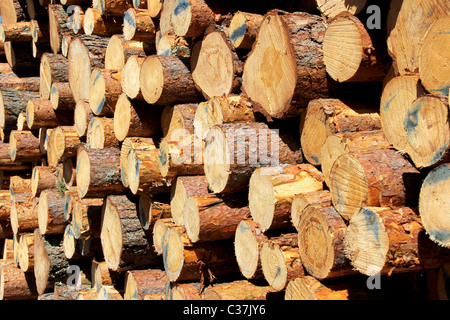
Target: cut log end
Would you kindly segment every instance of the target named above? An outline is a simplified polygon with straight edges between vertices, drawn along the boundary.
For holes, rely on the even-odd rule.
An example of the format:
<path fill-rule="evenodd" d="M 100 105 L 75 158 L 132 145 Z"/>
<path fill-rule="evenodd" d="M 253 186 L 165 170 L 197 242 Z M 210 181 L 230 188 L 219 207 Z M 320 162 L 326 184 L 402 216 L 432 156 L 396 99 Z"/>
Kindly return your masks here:
<path fill-rule="evenodd" d="M 251 225 L 246 221 L 241 221 L 236 229 L 235 237 L 234 241 L 235 253 L 236 259 L 240 269 L 242 275 L 248 279 L 254 278 L 259 266 L 259 246 L 257 238 Z M 256 232 L 262 232 L 258 230 Z"/>
<path fill-rule="evenodd" d="M 178 232 L 174 229 L 169 228 L 166 233 L 163 240 L 163 256 L 164 268 L 166 272 L 169 281 L 176 281 L 181 273 L 184 261 L 184 246 L 180 236 Z"/>

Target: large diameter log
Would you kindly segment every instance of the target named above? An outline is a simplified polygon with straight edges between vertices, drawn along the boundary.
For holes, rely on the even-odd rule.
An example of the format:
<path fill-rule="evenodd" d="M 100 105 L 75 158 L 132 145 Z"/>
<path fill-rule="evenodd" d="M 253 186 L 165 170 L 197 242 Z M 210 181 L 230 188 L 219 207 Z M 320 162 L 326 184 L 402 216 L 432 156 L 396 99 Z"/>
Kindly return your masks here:
<path fill-rule="evenodd" d="M 50 97 L 51 87 L 53 83 L 58 82 L 68 82 L 68 62 L 67 58 L 60 54 L 44 53 L 41 58 L 40 67 L 40 97 L 43 99 L 49 99 Z"/>
<path fill-rule="evenodd" d="M 242 194 L 235 194 L 222 196 L 213 194 L 207 194 L 190 196 L 186 199 L 183 214 L 183 219 L 187 235 L 192 243 L 229 239 L 233 238 L 237 227 L 242 220 L 250 216 L 250 210 L 248 206 L 248 202 Z"/>
<path fill-rule="evenodd" d="M 40 99 L 38 100 L 29 100 L 27 105 L 26 112 L 27 125 L 31 130 L 38 129 L 42 127 L 52 128 L 61 125 L 71 125 L 73 122 L 73 112 L 70 110 L 54 110 L 49 100 Z"/>
<path fill-rule="evenodd" d="M 168 281 L 166 273 L 162 270 L 156 269 L 148 269 L 146 270 L 133 270 L 127 271 L 125 285 L 124 300 L 144 300 L 144 298 L 147 300 L 163 300 L 165 296 L 166 286 Z"/>
<path fill-rule="evenodd" d="M 118 148 L 120 143 L 115 136 L 114 131 L 114 119 L 106 117 L 93 117 L 89 123 L 86 136 L 86 145 L 90 148 Z"/>
<path fill-rule="evenodd" d="M 18 89 L 8 88 L 2 88 L 0 92 L 0 127 L 6 130 L 12 130 L 16 128 L 17 120 L 19 114 L 26 111 L 27 105 L 29 100 L 34 99 L 39 99 L 39 93 L 34 91 L 23 91 Z"/>
<path fill-rule="evenodd" d="M 192 55 L 191 59 L 195 59 L 195 66 L 192 67 L 192 76 L 196 84 L 203 94 L 208 99 L 217 96 L 227 95 L 231 93 L 235 93 L 239 92 L 242 81 L 243 64 L 238 57 L 227 37 L 223 31 L 215 30 L 208 33 L 202 40 L 200 50 L 197 55 Z"/>
<path fill-rule="evenodd" d="M 91 73 L 89 83 L 89 103 L 92 110 L 95 115 L 113 115 L 118 98 L 122 92 L 121 81 L 121 72 L 114 69 L 104 69 L 94 68 Z"/>
<path fill-rule="evenodd" d="M 69 15 L 61 4 L 49 4 L 48 7 L 49 25 L 50 43 L 52 50 L 55 54 L 59 53 L 61 48 L 61 42 L 62 34 L 72 33 L 72 29 L 70 28 L 70 24 Z"/>
<path fill-rule="evenodd" d="M 144 57 L 151 51 L 148 44 L 146 44 L 140 41 L 132 40 L 126 40 L 124 36 L 115 34 L 111 37 L 108 43 L 107 49 L 105 55 L 105 69 L 111 69 L 122 70 L 129 57 L 134 56 Z M 139 76 L 139 73 L 134 76 Z"/>
<path fill-rule="evenodd" d="M 31 192 L 33 196 L 38 197 L 42 191 L 48 189 L 52 189 L 56 187 L 57 180 L 56 173 L 56 168 L 49 166 L 34 166 L 32 173 Z"/>
<path fill-rule="evenodd" d="M 156 39 L 156 28 L 148 10 L 144 9 L 139 9 L 131 8 L 124 12 L 123 36 L 125 40 L 132 40 L 141 41 L 147 43 L 155 43 Z"/>
<path fill-rule="evenodd" d="M 30 274 L 25 272 L 18 267 L 12 264 L 2 264 L 0 267 L 0 300 L 29 300 L 37 298 L 38 294 L 34 280 Z"/>
<path fill-rule="evenodd" d="M 344 243 L 346 254 L 354 268 L 365 275 L 372 276 L 378 273 L 383 274 L 394 272 L 410 272 L 416 270 L 432 269 L 441 265 L 448 257 L 448 252 L 434 243 L 425 235 L 420 218 L 410 208 L 406 207 L 396 210 L 380 207 L 363 207 L 358 213 L 353 216 L 345 233 Z"/>
<path fill-rule="evenodd" d="M 229 38 L 231 43 L 235 48 L 240 49 L 245 49 L 250 50 L 255 40 L 260 26 L 263 19 L 263 15 L 239 11 L 233 15 L 233 17 L 230 22 L 229 31 Z"/>
<path fill-rule="evenodd" d="M 43 235 L 56 234 L 60 235 L 64 233 L 65 228 L 68 223 L 64 217 L 64 205 L 65 203 L 63 195 L 59 192 L 60 191 L 48 189 L 42 191 L 39 198 L 39 204 L 37 210 L 39 225 L 39 232 Z"/>
<path fill-rule="evenodd" d="M 309 164 L 294 164 L 275 167 L 262 168 L 258 168 L 253 171 L 249 184 L 248 200 L 252 218 L 261 228 L 264 231 L 277 228 L 291 227 L 291 219 L 290 210 L 293 199 L 296 194 L 322 190 L 323 188 L 323 175 L 313 166 Z"/>
<path fill-rule="evenodd" d="M 108 196 L 105 201 L 104 206 L 105 206 L 102 219 L 101 240 L 103 251 L 108 268 L 114 271 L 120 270 L 123 271 L 140 267 L 156 265 L 161 262 L 161 257 L 157 256 L 151 249 L 151 244 L 147 238 L 136 213 L 136 204 L 124 195 Z"/>
<path fill-rule="evenodd" d="M 102 149 L 80 149 L 77 155 L 77 165 L 76 176 L 77 190 L 80 198 L 89 197 L 96 197 L 96 198 L 110 194 L 115 194 L 120 193 L 126 190 L 121 181 L 120 170 L 120 151 L 115 148 L 106 148 Z"/>
<path fill-rule="evenodd" d="M 332 81 L 327 75 L 323 61 L 322 44 L 325 31 L 327 25 L 323 18 L 305 13 L 285 13 L 274 10 L 265 15 L 252 50 L 245 63 L 242 79 L 242 89 L 254 104 L 271 117 L 281 118 L 298 114 L 307 104 L 310 100 L 318 98 L 325 98 L 329 96 Z"/>
<path fill-rule="evenodd" d="M 29 162 L 38 161 L 42 159 L 42 155 L 40 151 L 39 143 L 39 139 L 30 131 L 20 131 L 12 130 L 10 136 L 10 140 L 9 144 L 10 148 L 10 154 L 11 160 L 16 161 Z"/>
<path fill-rule="evenodd" d="M 278 132 L 270 129 L 266 124 L 258 122 L 252 123 L 234 123 L 217 125 L 210 129 L 205 139 L 204 162 L 204 170 L 210 189 L 216 193 L 224 193 L 238 191 L 247 187 L 253 170 L 257 167 L 275 166 L 281 164 L 290 164 L 301 163 L 303 159 L 301 152 L 292 150 L 281 138 Z"/>
<path fill-rule="evenodd" d="M 364 206 L 386 206 L 397 208 L 407 205 L 413 204 L 417 201 L 418 187 L 420 179 L 418 170 L 406 159 L 400 154 L 392 149 L 379 149 L 377 150 L 341 155 L 334 163 L 330 173 L 330 187 L 333 204 L 344 219 L 348 220 Z"/>
<path fill-rule="evenodd" d="M 201 93 L 196 89 L 192 75 L 188 68 L 182 62 L 177 56 L 148 56 L 144 61 L 141 67 L 140 76 L 140 86 L 143 97 L 148 103 L 164 105 L 168 104 L 196 102 L 201 100 Z"/>
<path fill-rule="evenodd" d="M 423 225 L 427 233 L 432 240 L 444 247 L 450 247 L 450 225 L 448 222 L 449 208 L 450 204 L 448 194 L 450 183 L 450 164 L 448 163 L 437 167 L 428 173 L 421 187 L 419 197 L 419 210 Z"/>
<path fill-rule="evenodd" d="M 404 120 L 404 126 L 407 140 L 406 151 L 416 167 L 420 168 L 424 167 L 435 166 L 450 161 L 450 126 L 449 121 L 450 117 L 448 97 L 444 97 L 431 95 L 425 95 L 415 100 L 407 108 Z"/>
<path fill-rule="evenodd" d="M 320 154 L 321 148 L 329 135 L 342 132 L 354 132 L 376 130 L 381 129 L 380 116 L 377 110 L 371 110 L 371 108 L 357 108 L 357 106 L 350 107 L 338 99 L 315 99 L 308 103 L 305 115 L 300 124 L 300 139 L 303 152 L 307 161 L 314 165 L 320 165 Z"/>
<path fill-rule="evenodd" d="M 414 74 L 395 77 L 388 81 L 384 86 L 380 102 L 380 119 L 383 132 L 386 138 L 393 146 L 396 149 L 405 154 L 407 144 L 406 131 L 404 127 L 404 121 L 408 108 L 414 101 L 425 93 L 425 91 L 419 80 L 419 75 Z"/>

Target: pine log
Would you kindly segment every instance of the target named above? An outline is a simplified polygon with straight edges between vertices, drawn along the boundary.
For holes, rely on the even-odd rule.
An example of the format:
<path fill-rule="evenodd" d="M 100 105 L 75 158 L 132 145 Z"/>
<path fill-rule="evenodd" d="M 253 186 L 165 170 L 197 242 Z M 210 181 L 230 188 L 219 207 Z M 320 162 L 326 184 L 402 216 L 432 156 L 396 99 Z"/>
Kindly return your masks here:
<path fill-rule="evenodd" d="M 60 54 L 44 53 L 41 58 L 40 69 L 40 97 L 45 100 L 50 99 L 51 89 L 53 83 L 58 82 L 68 82 L 69 79 L 68 74 L 68 60 L 64 56 Z"/>
<path fill-rule="evenodd" d="M 195 114 L 198 107 L 201 103 L 187 103 L 185 104 L 179 104 L 172 106 L 167 106 L 163 109 L 161 117 L 161 124 L 163 136 L 167 137 L 169 140 L 176 136 L 180 136 L 194 133 L 194 124 Z"/>
<path fill-rule="evenodd" d="M 43 190 L 52 189 L 56 187 L 57 180 L 56 173 L 56 168 L 51 166 L 35 166 L 32 171 L 31 186 L 31 192 L 33 196 L 38 197 Z"/>
<path fill-rule="evenodd" d="M 335 80 L 339 82 L 349 82 L 382 81 L 385 77 L 388 68 L 391 62 L 386 49 L 385 40 L 385 35 L 375 29 L 370 29 L 365 27 L 365 21 L 361 20 L 347 12 L 343 12 L 334 18 L 328 26 L 323 39 L 323 60 L 328 74 Z"/>
<path fill-rule="evenodd" d="M 37 210 L 38 217 L 39 223 L 39 232 L 43 235 L 58 234 L 60 235 L 64 233 L 64 230 L 67 224 L 68 223 L 64 217 L 64 198 L 59 191 L 53 189 L 48 189 L 42 191 L 39 198 L 39 204 Z"/>
<path fill-rule="evenodd" d="M 36 299 L 38 295 L 34 281 L 30 273 L 26 273 L 18 267 L 14 265 L 10 264 L 4 264 L 0 266 L 0 300 L 27 300 Z"/>
<path fill-rule="evenodd" d="M 79 34 L 77 33 L 83 34 L 84 32 L 84 17 L 85 13 L 83 8 L 79 5 L 77 4 L 73 4 L 71 11 L 71 13 L 68 8 L 68 10 L 71 14 L 71 16 L 69 17 L 71 25 L 71 28 L 74 34 Z M 61 4 L 64 4 L 61 2 L 60 0 Z"/>
<path fill-rule="evenodd" d="M 151 106 L 139 100 L 130 100 L 125 93 L 122 93 L 117 101 L 114 113 L 114 134 L 119 141 L 123 141 L 127 137 L 149 137 L 157 135 L 161 132 L 161 121 L 160 121 L 162 109 L 157 107 Z"/>
<path fill-rule="evenodd" d="M 237 55 L 232 45 L 223 31 L 219 30 L 208 31 L 208 33 L 202 40 L 200 50 L 197 55 L 191 55 L 192 75 L 195 83 L 206 99 L 216 96 L 226 95 L 239 92 L 242 81 L 243 64 Z M 192 63 L 192 59 L 195 59 L 195 64 Z"/>
<path fill-rule="evenodd" d="M 201 100 L 201 95 L 195 86 L 191 73 L 178 57 L 174 56 L 148 56 L 142 64 L 140 75 L 140 85 L 143 98 L 149 103 L 162 105 L 180 103 L 196 102 Z"/>
<path fill-rule="evenodd" d="M 67 221 L 71 221 L 73 212 L 73 209 L 75 204 L 79 199 L 78 193 L 77 192 L 76 187 L 72 187 L 70 188 L 64 192 L 64 219 Z"/>
<path fill-rule="evenodd" d="M 407 107 L 404 119 L 404 128 L 406 132 L 407 145 L 406 146 L 406 151 L 416 167 L 420 168 L 439 165 L 450 161 L 450 113 L 448 97 L 429 95 L 425 95 L 415 100 Z"/>
<path fill-rule="evenodd" d="M 260 251 L 263 244 L 268 238 L 254 221 L 249 219 L 241 221 L 236 229 L 234 241 L 234 248 L 236 259 L 241 273 L 246 279 L 262 278 L 263 276 L 260 257 Z"/>
<path fill-rule="evenodd" d="M 113 115 L 118 98 L 122 92 L 121 81 L 121 72 L 114 69 L 106 69 L 94 68 L 91 73 L 89 84 L 89 103 L 92 110 L 95 115 L 100 116 L 108 115 L 109 116 Z"/>
<path fill-rule="evenodd" d="M 124 195 L 108 196 L 105 201 L 104 205 L 105 207 L 102 219 L 101 240 L 104 256 L 109 269 L 116 271 L 124 271 L 138 267 L 142 267 L 156 265 L 161 262 L 160 258 L 150 248 L 151 244 L 147 238 L 136 213 L 136 203 L 133 202 Z"/>
<path fill-rule="evenodd" d="M 315 278 L 311 276 L 305 275 L 305 276 L 294 279 L 289 282 L 286 288 L 285 293 L 285 300 L 349 300 L 349 290 L 345 288 L 336 288 L 336 286 L 332 286 L 324 284 Z"/>
<path fill-rule="evenodd" d="M 131 8 L 124 12 L 123 36 L 125 40 L 133 40 L 140 41 L 153 44 L 156 40 L 156 27 L 147 9 L 139 9 Z"/>
<path fill-rule="evenodd" d="M 182 283 L 174 282 L 170 282 L 167 284 L 167 288 L 165 296 L 165 300 L 202 300 L 202 294 L 204 291 L 203 285 L 199 282 L 188 282 Z"/>
<path fill-rule="evenodd" d="M 404 121 L 407 114 L 408 107 L 418 98 L 423 95 L 424 95 L 425 91 L 419 80 L 419 74 L 412 74 L 395 77 L 385 84 L 381 97 L 380 106 L 380 119 L 383 132 L 386 138 L 393 146 L 396 149 L 405 154 L 407 144 L 406 131 L 404 127 Z"/>
<path fill-rule="evenodd" d="M 26 122 L 26 112 L 21 112 L 18 117 L 17 120 L 17 129 L 18 131 L 29 130 L 29 129 Z"/>
<path fill-rule="evenodd" d="M 52 50 L 55 54 L 59 53 L 61 48 L 61 40 L 62 34 L 71 33 L 73 32 L 68 21 L 69 15 L 61 4 L 49 4 L 48 7 L 49 25 L 50 43 Z"/>
<path fill-rule="evenodd" d="M 38 100 L 29 100 L 27 106 L 26 111 L 27 125 L 31 130 L 38 129 L 42 127 L 53 128 L 62 125 L 71 125 L 73 122 L 73 112 L 70 110 L 54 110 L 49 100 L 40 99 Z"/>
<path fill-rule="evenodd" d="M 19 268 L 25 272 L 29 272 L 33 270 L 34 266 L 34 233 L 23 233 L 19 235 L 18 260 Z"/>
<path fill-rule="evenodd" d="M 377 111 L 370 108 L 362 108 L 359 106 L 349 106 L 337 99 L 317 99 L 310 101 L 300 125 L 300 137 L 302 149 L 307 161 L 314 165 L 320 165 L 320 151 L 328 136 L 336 133 L 345 132 L 354 132 L 376 130 L 381 129 L 380 116 Z"/>
<path fill-rule="evenodd" d="M 409 73 L 416 72 L 419 66 L 419 57 L 421 45 L 424 37 L 428 29 L 435 21 L 441 17 L 446 16 L 450 9 L 450 5 L 447 1 L 433 0 L 422 0 L 412 3 L 403 3 L 403 1 L 395 0 L 390 2 L 389 12 L 388 12 L 386 29 L 388 50 L 393 60 L 393 65 L 397 74 L 402 75 Z"/>
<path fill-rule="evenodd" d="M 248 200 L 252 218 L 260 227 L 264 231 L 270 229 L 291 227 L 291 219 L 290 210 L 293 199 L 296 194 L 322 190 L 323 188 L 323 174 L 313 166 L 309 164 L 294 164 L 292 165 L 285 165 L 276 167 L 258 168 L 254 170 L 250 179 L 249 186 Z"/>
<path fill-rule="evenodd" d="M 259 14 L 252 13 L 240 11 L 237 11 L 230 22 L 229 31 L 229 39 L 233 46 L 238 49 L 243 49 L 248 50 L 252 49 L 253 43 L 254 43 L 262 21 L 263 20 L 263 16 Z"/>
<path fill-rule="evenodd" d="M 120 16 L 114 16 L 102 15 L 101 9 L 93 7 L 95 8 L 87 8 L 84 15 L 83 25 L 84 33 L 87 35 L 107 36 L 111 36 L 115 34 L 121 33 L 123 18 Z"/>
<path fill-rule="evenodd" d="M 10 212 L 10 222 L 13 233 L 17 235 L 24 232 L 31 232 L 39 226 L 38 218 L 37 213 L 39 198 L 32 197 L 31 194 L 25 198 L 19 199 L 16 198 L 15 202 L 12 204 Z"/>
<path fill-rule="evenodd" d="M 29 193 L 31 196 L 31 177 L 14 175 L 10 177 L 10 183 L 9 190 L 11 194 L 11 199 L 14 203 L 15 202 L 14 198 L 15 194 L 25 193 Z"/>
<path fill-rule="evenodd" d="M 87 285 L 77 285 L 79 284 L 74 285 L 70 285 L 64 284 L 60 282 L 56 282 L 58 283 L 55 283 L 53 293 L 54 291 L 54 300 L 67 300 L 65 301 L 73 300 L 77 300 L 78 296 L 83 293 L 88 292 L 90 291 L 90 287 Z"/>
<path fill-rule="evenodd" d="M 132 40 L 126 40 L 124 36 L 120 35 L 113 35 L 110 39 L 108 43 L 107 49 L 105 55 L 105 69 L 112 69 L 121 70 L 124 68 L 125 64 L 131 56 L 145 57 L 150 50 L 149 45 L 143 43 L 143 42 Z M 135 76 L 139 77 L 139 73 Z"/>
<path fill-rule="evenodd" d="M 78 246 L 78 242 L 75 238 L 73 234 L 72 224 L 67 224 L 64 231 L 62 245 L 65 256 L 68 259 L 80 259 L 81 257 L 80 247 Z"/>
<path fill-rule="evenodd" d="M 32 42 L 35 44 L 41 43 L 50 45 L 49 24 L 47 19 L 41 19 L 37 20 L 33 19 L 31 20 L 31 24 Z"/>
<path fill-rule="evenodd" d="M 88 100 L 89 96 L 89 81 L 92 68 L 104 68 L 104 59 L 106 50 L 109 40 L 106 38 L 95 36 L 83 36 L 79 35 L 70 42 L 68 50 L 68 63 L 69 83 L 74 97 L 77 102 L 80 100 Z"/>
<path fill-rule="evenodd" d="M 448 49 L 450 46 L 450 42 L 448 36 L 450 20 L 448 15 L 436 20 L 427 31 L 422 42 L 419 53 L 418 68 L 421 82 L 425 89 L 432 94 L 440 94 L 445 96 L 449 95 L 450 80 L 448 76 L 445 72 L 442 72 L 449 60 Z"/>
<path fill-rule="evenodd" d="M 245 189 L 248 185 L 253 170 L 257 167 L 275 166 L 282 164 L 291 164 L 300 163 L 304 160 L 301 154 L 298 150 L 293 150 L 283 141 L 278 132 L 271 130 L 266 124 L 258 122 L 252 123 L 234 123 L 217 125 L 210 129 L 205 139 L 204 166 L 204 170 L 210 189 L 216 193 L 226 193 L 233 192 Z"/>
<path fill-rule="evenodd" d="M 145 58 L 137 55 L 131 55 L 127 60 L 123 67 L 122 72 L 121 83 L 123 92 L 131 99 L 135 99 L 144 100 L 141 92 L 140 85 L 139 77 L 142 63 L 144 62 Z"/>
<path fill-rule="evenodd" d="M 158 218 L 154 224 L 153 226 L 152 235 L 153 247 L 156 253 L 160 255 L 163 254 L 163 241 L 166 234 L 169 228 L 173 228 L 178 229 L 183 227 L 175 224 L 172 218 Z"/>
<path fill-rule="evenodd" d="M 363 207 L 358 213 L 353 216 L 345 233 L 344 244 L 346 254 L 354 268 L 363 274 L 370 276 L 395 272 L 411 272 L 415 270 L 422 270 L 433 269 L 440 266 L 448 257 L 448 250 L 444 250 L 433 242 L 424 234 L 421 220 L 413 210 L 407 207 L 396 210 L 380 207 Z"/>
<path fill-rule="evenodd" d="M 95 115 L 93 113 L 88 100 L 79 100 L 76 104 L 74 112 L 74 126 L 80 138 L 86 135 L 88 126 L 90 122 Z"/>
<path fill-rule="evenodd" d="M 29 100 L 34 99 L 39 99 L 39 93 L 34 91 L 29 91 L 11 88 L 2 88 L 0 92 L 0 127 L 6 130 L 14 130 L 17 123 L 17 118 L 19 114 L 26 111 L 27 105 Z"/>
<path fill-rule="evenodd" d="M 317 7 L 323 15 L 324 14 L 327 18 L 332 18 L 344 11 L 347 11 L 352 14 L 357 14 L 361 12 L 365 8 L 367 1 L 365 0 L 354 2 L 350 2 L 343 0 L 315 0 Z"/>
<path fill-rule="evenodd" d="M 166 56 L 173 55 L 184 58 L 190 58 L 191 54 L 190 43 L 186 37 L 180 37 L 170 34 L 163 36 L 159 39 L 156 49 L 156 54 L 159 55 Z"/>
<path fill-rule="evenodd" d="M 97 300 L 123 300 L 123 298 L 120 292 L 113 286 L 103 286 L 99 291 L 97 298 Z"/>
<path fill-rule="evenodd" d="M 162 219 L 171 218 L 171 209 L 169 204 L 159 201 L 155 196 L 146 194 L 139 195 L 138 210 L 138 216 L 141 223 L 142 227 L 146 232 L 150 231 L 152 232 L 157 220 Z"/>
<path fill-rule="evenodd" d="M 236 230 L 241 220 L 250 217 L 250 211 L 247 200 L 244 194 L 235 194 L 222 196 L 213 194 L 206 194 L 190 196 L 186 199 L 183 214 L 183 219 L 187 235 L 192 243 L 221 240 L 222 239 L 230 239 L 234 237 Z"/>
<path fill-rule="evenodd" d="M 2 14 L 2 24 L 12 24 L 23 21 L 28 20 L 27 14 L 21 3 L 17 0 L 6 0 L 1 2 L 0 7 L 0 11 Z"/>
<path fill-rule="evenodd" d="M 40 150 L 43 155 L 46 155 L 47 153 L 48 141 L 50 134 L 53 129 L 53 128 L 40 127 L 38 133 L 38 137 L 40 145 Z"/>
<path fill-rule="evenodd" d="M 10 216 L 11 204 L 12 206 L 11 193 L 7 190 L 1 190 L 0 193 L 0 221 L 5 221 L 9 220 Z"/>
<path fill-rule="evenodd" d="M 419 197 L 419 210 L 423 225 L 427 233 L 432 240 L 441 246 L 446 247 L 450 247 L 450 226 L 448 222 L 449 204 L 448 198 L 450 171 L 450 164 L 446 163 L 437 167 L 428 173 L 421 187 Z"/>
<path fill-rule="evenodd" d="M 184 226 L 184 211 L 185 203 L 188 197 L 201 195 L 209 193 L 207 181 L 205 176 L 178 176 L 172 184 L 171 193 L 171 199 L 170 203 L 172 219 L 177 225 Z"/>
<path fill-rule="evenodd" d="M 102 15 L 112 15 L 110 16 L 119 15 L 123 15 L 123 11 L 124 12 L 131 7 L 132 7 L 132 5 L 131 1 L 125 0 L 104 0 L 106 1 L 98 0 L 93 0 L 92 6 L 95 8 L 99 9 Z"/>
<path fill-rule="evenodd" d="M 71 223 L 72 227 L 73 236 L 75 239 L 79 239 L 82 237 L 100 238 L 101 224 L 102 208 L 104 202 L 104 198 L 93 198 L 91 199 L 80 199 L 76 201 L 73 206 Z"/>
<path fill-rule="evenodd" d="M 166 286 L 168 281 L 166 273 L 162 270 L 156 269 L 148 269 L 146 270 L 133 270 L 127 271 L 125 283 L 124 300 L 144 300 L 145 297 L 147 301 L 148 300 L 163 300 L 165 296 Z M 152 299 L 149 299 L 151 295 Z"/>
<path fill-rule="evenodd" d="M 270 237 L 268 241 L 265 241 L 261 248 L 260 257 L 263 274 L 268 284 L 274 289 L 278 291 L 284 290 L 286 286 L 291 280 L 305 275 L 305 271 L 299 255 L 298 240 L 298 234 L 296 232 L 292 233 L 281 234 L 280 236 Z"/>
<path fill-rule="evenodd" d="M 121 184 L 120 167 L 120 151 L 115 148 L 106 148 L 102 149 L 79 149 L 77 156 L 76 177 L 77 190 L 80 198 L 88 197 L 96 197 L 96 198 L 112 194 L 121 193 L 127 189 Z"/>
<path fill-rule="evenodd" d="M 154 142 L 152 138 L 129 137 L 124 139 L 120 148 L 120 163 L 121 179 L 122 183 L 125 187 L 129 187 L 128 174 L 128 155 L 133 148 L 138 145 L 141 146 L 141 141 L 144 142 L 143 147 L 146 148 L 147 146 L 146 142 L 150 144 L 150 146 L 154 145 Z"/>
<path fill-rule="evenodd" d="M 170 34 L 175 34 L 175 33 L 172 26 L 171 19 L 172 13 L 174 9 L 175 0 L 167 0 L 162 3 L 161 13 L 160 11 L 159 27 L 160 35 L 163 36 Z"/>
<path fill-rule="evenodd" d="M 1 142 L 0 143 L 0 170 L 3 171 L 23 171 L 31 169 L 31 163 L 22 162 L 16 161 L 11 160 L 10 153 L 9 143 Z"/>
<path fill-rule="evenodd" d="M 31 91 L 35 92 L 39 91 L 39 86 L 40 78 L 36 76 L 28 76 L 18 75 L 12 71 L 7 63 L 5 64 L 11 72 L 0 73 L 0 88 L 3 90 L 7 88 L 12 89 L 23 91 Z"/>
<path fill-rule="evenodd" d="M 91 280 L 92 288 L 98 293 L 103 286 L 110 286 L 116 282 L 118 274 L 116 272 L 109 270 L 106 261 L 100 261 L 93 259 L 91 266 Z"/>
<path fill-rule="evenodd" d="M 157 0 L 147 0 L 147 8 L 151 17 L 154 18 L 160 18 L 161 11 L 163 6 L 163 1 Z"/>
<path fill-rule="evenodd" d="M 21 42 L 28 42 L 33 40 L 31 29 L 31 22 L 27 21 L 17 22 L 19 23 L 9 24 L 0 24 L 0 40 L 4 42 L 8 41 Z"/>
<path fill-rule="evenodd" d="M 328 98 L 332 85 L 332 81 L 327 75 L 323 61 L 322 44 L 325 31 L 327 25 L 323 18 L 305 13 L 289 13 L 273 10 L 265 15 L 252 50 L 245 62 L 242 80 L 242 89 L 254 104 L 271 117 L 280 118 L 299 114 L 307 105 L 310 100 L 320 98 Z"/>
<path fill-rule="evenodd" d="M 336 133 L 327 137 L 320 151 L 320 156 L 321 170 L 323 174 L 325 183 L 330 186 L 329 174 L 335 160 L 341 155 L 345 153 L 358 152 L 371 150 L 391 148 L 392 146 L 387 140 L 381 130 L 371 130 L 373 131 L 350 132 Z"/>
<path fill-rule="evenodd" d="M 364 206 L 386 206 L 397 208 L 416 203 L 420 181 L 420 176 L 418 170 L 406 159 L 400 154 L 392 149 L 379 149 L 375 150 L 341 155 L 334 163 L 330 173 L 330 187 L 333 204 L 339 213 L 344 219 L 348 220 Z"/>
<path fill-rule="evenodd" d="M 317 191 L 302 193 L 295 195 L 292 202 L 291 211 L 291 217 L 292 225 L 298 230 L 299 222 L 306 208 L 311 205 L 316 206 L 322 206 L 327 207 L 332 206 L 331 195 L 330 190 L 320 190 L 322 191 Z"/>
<path fill-rule="evenodd" d="M 68 158 L 76 156 L 77 152 L 77 148 L 81 145 L 81 142 L 74 126 L 58 126 L 51 131 L 48 142 L 47 151 L 47 160 L 49 166 L 56 166 L 60 160 L 64 158 Z"/>
<path fill-rule="evenodd" d="M 94 116 L 89 123 L 86 136 L 86 145 L 90 148 L 119 148 L 120 142 L 115 136 L 114 131 L 114 119 L 106 117 L 96 117 Z"/>
<path fill-rule="evenodd" d="M 42 160 L 42 155 L 40 151 L 39 144 L 39 139 L 30 131 L 19 131 L 13 130 L 10 134 L 10 140 L 9 144 L 10 148 L 10 156 L 12 161 L 30 162 Z"/>

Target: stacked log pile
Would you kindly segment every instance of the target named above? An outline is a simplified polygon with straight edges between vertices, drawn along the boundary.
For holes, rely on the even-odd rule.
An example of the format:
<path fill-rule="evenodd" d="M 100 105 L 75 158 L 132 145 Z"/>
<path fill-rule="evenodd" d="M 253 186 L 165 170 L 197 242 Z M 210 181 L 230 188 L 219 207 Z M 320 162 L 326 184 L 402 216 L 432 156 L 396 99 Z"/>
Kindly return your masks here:
<path fill-rule="evenodd" d="M 0 178 L 0 300 L 158 300 L 375 299 L 402 296 L 429 299 L 447 299 L 450 258 L 450 158 L 449 92 L 450 4 L 444 0 L 419 0 L 412 4 L 400 0 L 360 1 L 353 6 L 342 0 L 228 2 L 196 0 L 135 1 L 59 0 L 55 1 L 1 0 L 0 51 Z M 381 278 L 381 290 L 373 290 L 371 280 Z"/>

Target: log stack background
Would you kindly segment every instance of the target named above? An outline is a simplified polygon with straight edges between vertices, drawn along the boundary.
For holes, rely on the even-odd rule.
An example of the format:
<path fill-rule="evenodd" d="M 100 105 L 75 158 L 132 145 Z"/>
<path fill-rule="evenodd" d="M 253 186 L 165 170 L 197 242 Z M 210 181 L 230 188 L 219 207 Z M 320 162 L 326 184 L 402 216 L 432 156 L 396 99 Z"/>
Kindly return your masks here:
<path fill-rule="evenodd" d="M 1 0 L 0 82 L 1 168 L 0 212 L 1 298 L 6 300 L 53 299 L 159 300 L 164 299 L 393 299 L 399 296 L 426 299 L 448 299 L 450 266 L 450 133 L 449 120 L 450 4 L 444 0 L 399 1 L 361 1 L 351 7 L 346 1 L 240 1 L 167 0 L 105 1 L 77 0 Z M 380 28 L 368 28 L 373 21 L 373 3 L 380 9 Z M 367 278 L 380 275 L 380 290 L 370 290 Z M 274 158 L 274 142 L 280 147 Z"/>

